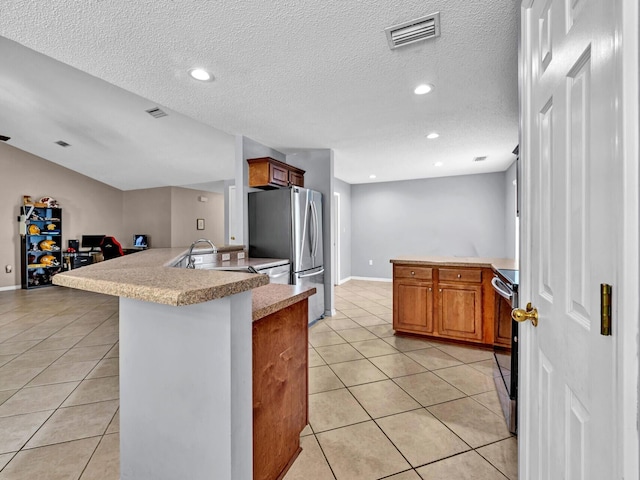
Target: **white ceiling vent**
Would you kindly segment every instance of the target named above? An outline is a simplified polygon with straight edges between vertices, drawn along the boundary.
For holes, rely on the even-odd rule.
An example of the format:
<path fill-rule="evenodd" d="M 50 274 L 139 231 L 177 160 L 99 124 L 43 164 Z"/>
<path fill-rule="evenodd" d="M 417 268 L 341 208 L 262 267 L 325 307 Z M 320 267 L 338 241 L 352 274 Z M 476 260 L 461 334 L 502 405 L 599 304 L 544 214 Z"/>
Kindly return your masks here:
<path fill-rule="evenodd" d="M 55 143 L 62 147 L 69 147 L 70 145 L 70 144 L 64 141 L 60 140 L 58 141 L 55 142 Z"/>
<path fill-rule="evenodd" d="M 400 24 L 386 28 L 385 30 L 390 49 L 394 49 L 416 42 L 440 36 L 440 14 L 437 12 L 432 14 Z"/>
<path fill-rule="evenodd" d="M 145 111 L 155 118 L 159 118 L 169 115 L 158 107 L 154 107 Z"/>
<path fill-rule="evenodd" d="M 478 156 L 480 157 L 475 157 L 473 160 L 473 162 L 481 162 L 486 160 L 487 158 L 487 156 Z"/>

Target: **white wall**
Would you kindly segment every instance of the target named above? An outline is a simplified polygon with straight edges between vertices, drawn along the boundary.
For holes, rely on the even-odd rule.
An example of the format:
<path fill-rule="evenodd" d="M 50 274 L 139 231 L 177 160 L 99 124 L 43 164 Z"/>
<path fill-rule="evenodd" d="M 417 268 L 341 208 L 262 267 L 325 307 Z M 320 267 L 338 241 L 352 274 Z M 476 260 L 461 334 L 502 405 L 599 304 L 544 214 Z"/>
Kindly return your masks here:
<path fill-rule="evenodd" d="M 499 173 L 355 185 L 351 185 L 352 203 L 351 219 L 352 223 L 352 276 L 391 278 L 392 270 L 389 260 L 400 255 L 424 255 L 505 257 L 505 173 Z"/>
<path fill-rule="evenodd" d="M 351 276 L 351 256 L 352 234 L 351 207 L 351 185 L 343 181 L 336 178 L 334 181 L 334 192 L 340 194 L 340 237 L 339 250 L 338 254 L 340 258 L 340 272 L 338 272 L 338 281 L 346 279 Z"/>
<path fill-rule="evenodd" d="M 282 153 L 247 137 L 241 136 L 236 136 L 236 169 L 235 186 L 242 185 L 242 188 L 236 188 L 236 212 L 238 225 L 242 225 L 241 233 L 243 237 L 237 239 L 235 243 L 240 244 L 248 245 L 248 192 L 257 190 L 252 188 L 248 187 L 248 165 L 246 160 L 253 158 L 270 157 L 286 163 L 286 156 Z"/>
<path fill-rule="evenodd" d="M 517 210 L 516 187 L 514 184 L 517 174 L 517 161 L 514 161 L 513 163 L 505 173 L 505 181 L 504 185 L 505 193 L 505 256 L 508 258 L 515 258 L 516 248 L 516 216 Z"/>
<path fill-rule="evenodd" d="M 188 188 L 172 187 L 171 192 L 171 247 L 189 246 L 196 240 L 202 238 L 210 240 L 218 247 L 225 244 L 224 228 L 224 197 L 222 193 L 196 190 Z M 204 219 L 205 230 L 197 230 L 196 219 Z M 205 196 L 208 200 L 204 203 L 198 199 Z"/>
<path fill-rule="evenodd" d="M 149 240 L 151 248 L 158 248 L 171 247 L 171 187 L 159 187 L 155 188 L 130 190 L 123 192 L 124 201 L 122 214 L 123 218 L 125 235 L 118 239 L 123 246 L 132 246 L 133 234 L 146 234 L 150 236 Z"/>

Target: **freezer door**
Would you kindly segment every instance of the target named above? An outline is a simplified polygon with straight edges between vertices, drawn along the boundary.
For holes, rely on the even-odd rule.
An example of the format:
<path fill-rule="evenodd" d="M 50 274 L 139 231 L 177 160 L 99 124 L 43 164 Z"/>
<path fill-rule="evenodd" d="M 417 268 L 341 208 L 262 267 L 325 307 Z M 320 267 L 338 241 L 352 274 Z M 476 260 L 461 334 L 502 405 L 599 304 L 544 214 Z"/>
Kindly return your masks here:
<path fill-rule="evenodd" d="M 275 258 L 292 259 L 293 250 L 292 240 L 293 236 L 292 227 L 292 220 L 291 195 L 289 189 L 277 189 L 268 191 L 252 192 L 248 194 L 249 238 L 249 256 L 257 258 Z"/>
<path fill-rule="evenodd" d="M 295 187 L 291 189 L 293 240 L 293 260 L 292 271 L 299 272 L 323 266 L 322 229 L 322 197 L 321 193 L 302 188 Z"/>
<path fill-rule="evenodd" d="M 307 272 L 297 272 L 292 274 L 292 284 L 304 287 L 316 287 L 316 294 L 308 298 L 308 322 L 310 323 L 318 319 L 323 318 L 325 310 L 324 305 L 324 268 L 320 267 Z"/>

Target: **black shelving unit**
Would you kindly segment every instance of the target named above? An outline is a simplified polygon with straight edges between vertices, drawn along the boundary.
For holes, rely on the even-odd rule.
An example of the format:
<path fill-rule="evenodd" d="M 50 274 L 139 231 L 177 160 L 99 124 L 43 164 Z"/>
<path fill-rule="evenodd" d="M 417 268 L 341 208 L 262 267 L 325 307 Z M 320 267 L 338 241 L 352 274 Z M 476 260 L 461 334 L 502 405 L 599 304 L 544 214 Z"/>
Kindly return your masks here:
<path fill-rule="evenodd" d="M 52 285 L 52 277 L 63 270 L 62 245 L 62 208 L 32 207 L 23 205 L 21 214 L 26 216 L 26 233 L 22 236 L 21 249 L 22 279 L 22 289 L 28 289 L 39 288 Z"/>

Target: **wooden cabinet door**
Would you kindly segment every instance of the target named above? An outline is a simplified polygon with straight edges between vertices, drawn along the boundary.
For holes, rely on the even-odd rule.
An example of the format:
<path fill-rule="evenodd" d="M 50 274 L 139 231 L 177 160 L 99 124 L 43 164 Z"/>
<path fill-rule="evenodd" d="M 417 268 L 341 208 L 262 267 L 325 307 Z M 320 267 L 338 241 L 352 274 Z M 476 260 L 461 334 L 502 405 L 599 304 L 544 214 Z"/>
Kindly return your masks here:
<path fill-rule="evenodd" d="M 448 284 L 439 283 L 438 288 L 438 334 L 458 339 L 482 341 L 483 337 L 482 306 L 482 285 Z"/>
<path fill-rule="evenodd" d="M 289 180 L 289 173 L 287 169 L 273 163 L 269 165 L 270 174 L 269 183 L 276 185 L 284 186 L 288 186 Z"/>
<path fill-rule="evenodd" d="M 273 480 L 280 477 L 291 464 L 300 451 L 299 440 L 301 432 L 308 422 L 308 300 L 305 299 L 253 323 L 253 436 L 254 480 Z"/>
<path fill-rule="evenodd" d="M 304 174 L 302 174 L 296 171 L 289 171 L 289 183 L 290 185 L 295 186 L 304 187 Z"/>
<path fill-rule="evenodd" d="M 433 283 L 419 282 L 408 280 L 396 280 L 394 284 L 394 295 L 393 306 L 394 304 L 393 326 L 394 330 L 419 333 L 433 333 Z"/>
<path fill-rule="evenodd" d="M 495 335 L 494 344 L 511 348 L 512 324 L 511 311 L 512 309 L 508 301 L 501 296 L 497 294 L 495 296 Z"/>

